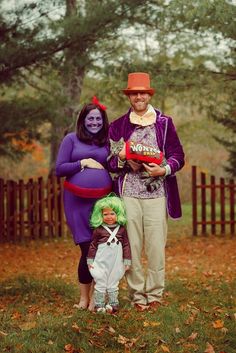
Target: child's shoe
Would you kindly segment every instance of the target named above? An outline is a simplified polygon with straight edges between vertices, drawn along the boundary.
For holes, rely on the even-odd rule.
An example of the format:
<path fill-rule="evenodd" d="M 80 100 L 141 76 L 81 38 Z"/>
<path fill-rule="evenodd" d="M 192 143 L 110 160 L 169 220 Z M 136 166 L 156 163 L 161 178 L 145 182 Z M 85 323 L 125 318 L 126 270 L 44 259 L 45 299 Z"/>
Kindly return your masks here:
<path fill-rule="evenodd" d="M 108 304 L 105 306 L 106 312 L 111 314 L 113 311 L 113 307 L 109 304 Z"/>
<path fill-rule="evenodd" d="M 106 308 L 106 312 L 112 314 L 117 313 L 119 309 L 119 306 L 117 305 L 113 305 L 113 306 L 109 304 L 108 304 L 104 307 Z"/>
<path fill-rule="evenodd" d="M 99 313 L 105 313 L 106 312 L 106 308 L 104 307 L 98 307 L 96 308 L 95 306 L 95 311 Z"/>
<path fill-rule="evenodd" d="M 117 313 L 119 310 L 119 306 L 117 305 L 113 305 L 112 308 L 113 309 L 112 313 Z"/>

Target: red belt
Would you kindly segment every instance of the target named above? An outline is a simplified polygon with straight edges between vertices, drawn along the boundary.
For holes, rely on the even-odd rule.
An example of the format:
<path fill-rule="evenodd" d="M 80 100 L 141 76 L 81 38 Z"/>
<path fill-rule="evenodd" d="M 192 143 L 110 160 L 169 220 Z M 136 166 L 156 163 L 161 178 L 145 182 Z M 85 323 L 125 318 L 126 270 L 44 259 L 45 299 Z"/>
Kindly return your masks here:
<path fill-rule="evenodd" d="M 68 190 L 74 194 L 83 198 L 99 198 L 103 197 L 107 195 L 112 191 L 112 187 L 111 186 L 103 188 L 82 188 L 71 183 L 67 181 L 64 181 L 64 188 Z"/>

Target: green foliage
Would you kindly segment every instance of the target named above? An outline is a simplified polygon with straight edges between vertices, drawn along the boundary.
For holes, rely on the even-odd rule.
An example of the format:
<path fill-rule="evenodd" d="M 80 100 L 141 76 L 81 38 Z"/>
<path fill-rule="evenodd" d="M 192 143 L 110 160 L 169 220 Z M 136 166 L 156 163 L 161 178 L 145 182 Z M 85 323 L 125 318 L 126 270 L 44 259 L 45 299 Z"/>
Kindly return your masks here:
<path fill-rule="evenodd" d="M 15 127 L 13 114 L 9 114 L 10 132 L 16 132 L 29 125 L 29 137 L 34 135 L 41 122 L 50 121 L 52 148 L 51 164 L 55 160 L 58 144 L 65 131 L 73 129 L 77 112 L 82 102 L 89 101 L 94 94 L 111 107 L 110 120 L 120 115 L 128 106 L 121 91 L 126 85 L 128 72 L 139 71 L 147 71 L 151 74 L 152 84 L 156 89 L 157 95 L 153 97 L 153 104 L 171 113 L 174 109 L 168 105 L 172 99 L 172 106 L 178 106 L 183 109 L 193 107 L 194 112 L 212 118 L 230 129 L 231 133 L 218 139 L 229 151 L 229 164 L 226 170 L 234 176 L 235 166 L 235 144 L 233 136 L 229 143 L 228 136 L 236 135 L 230 124 L 236 118 L 232 105 L 235 95 L 235 53 L 234 49 L 236 32 L 235 19 L 236 7 L 230 1 L 222 0 L 213 1 L 201 0 L 194 3 L 177 0 L 167 1 L 120 0 L 80 1 L 59 0 L 52 2 L 34 2 L 18 7 L 17 11 L 2 11 L 0 20 L 0 81 L 2 85 L 2 92 L 6 91 L 5 100 L 13 101 L 8 92 L 13 89 L 19 92 L 32 90 L 34 98 L 32 109 L 26 111 L 18 102 L 19 94 L 14 97 L 18 111 L 18 122 Z M 18 151 L 3 140 L 1 147 L 1 154 L 16 156 Z M 7 112 L 4 102 L 0 111 L 0 119 L 4 122 Z M 37 107 L 40 107 L 41 119 L 38 119 Z M 30 119 L 34 124 L 26 123 Z"/>

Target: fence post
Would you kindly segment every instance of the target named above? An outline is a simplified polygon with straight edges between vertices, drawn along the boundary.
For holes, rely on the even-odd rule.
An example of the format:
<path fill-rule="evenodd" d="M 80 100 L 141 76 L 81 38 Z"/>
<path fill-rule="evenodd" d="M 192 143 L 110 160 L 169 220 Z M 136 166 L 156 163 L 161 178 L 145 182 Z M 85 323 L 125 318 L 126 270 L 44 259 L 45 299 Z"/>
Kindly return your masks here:
<path fill-rule="evenodd" d="M 25 237 L 25 206 L 25 187 L 24 182 L 23 180 L 19 180 L 19 185 L 18 183 L 19 191 L 19 238 L 20 240 Z"/>
<path fill-rule="evenodd" d="M 57 198 L 58 210 L 58 215 L 59 221 L 58 234 L 60 237 L 63 236 L 64 230 L 64 217 L 63 200 L 63 182 L 62 178 L 57 177 L 57 182 L 58 194 Z"/>
<path fill-rule="evenodd" d="M 202 230 L 202 234 L 205 235 L 206 235 L 206 174 L 202 172 L 201 173 L 201 207 L 202 209 L 201 214 Z"/>
<path fill-rule="evenodd" d="M 32 239 L 34 239 L 34 212 L 33 207 L 34 209 L 33 200 L 33 180 L 31 177 L 28 181 L 27 186 L 27 207 L 28 211 L 27 213 L 29 234 Z"/>
<path fill-rule="evenodd" d="M 54 235 L 53 222 L 53 217 L 52 208 L 53 204 L 52 193 L 52 176 L 49 176 L 47 180 L 47 205 L 48 213 L 47 211 L 48 219 L 48 234 L 49 236 L 53 236 Z"/>
<path fill-rule="evenodd" d="M 17 184 L 14 180 L 12 183 L 12 208 L 13 216 L 12 214 L 13 219 L 12 223 L 13 227 L 13 233 L 12 231 L 13 241 L 16 241 L 17 237 L 17 233 L 18 227 L 17 228 L 18 220 L 18 212 L 17 195 L 17 188 L 18 190 Z"/>
<path fill-rule="evenodd" d="M 216 191 L 215 180 L 215 176 L 211 176 L 211 232 L 214 236 L 216 232 L 216 198 Z"/>
<path fill-rule="evenodd" d="M 52 190 L 53 196 L 52 194 L 53 210 L 53 220 L 54 232 L 56 236 L 57 238 L 58 236 L 58 227 L 59 229 L 58 220 L 58 208 L 57 197 L 58 195 L 57 178 L 54 174 L 52 177 Z"/>
<path fill-rule="evenodd" d="M 229 183 L 230 191 L 229 189 L 230 195 L 230 231 L 231 235 L 235 234 L 235 192 L 234 190 L 236 186 L 233 179 L 230 179 Z"/>
<path fill-rule="evenodd" d="M 7 221 L 7 239 L 9 240 L 13 240 L 14 242 L 16 235 L 16 211 L 15 213 L 16 207 L 16 191 L 15 182 L 11 180 L 8 180 L 6 184 L 6 197 L 7 195 L 6 201 Z"/>
<path fill-rule="evenodd" d="M 42 177 L 39 177 L 38 180 L 38 193 L 39 209 L 38 207 L 39 215 L 38 219 L 39 221 L 39 237 L 41 238 L 45 236 L 45 224 L 44 220 L 45 216 L 44 211 L 45 213 L 44 195 L 44 181 Z"/>
<path fill-rule="evenodd" d="M 192 230 L 193 228 L 192 233 L 195 237 L 197 234 L 197 170 L 196 166 L 192 166 Z"/>
<path fill-rule="evenodd" d="M 0 180 L 0 242 L 3 241 L 3 240 L 5 236 L 5 206 L 4 208 L 5 200 L 4 185 L 4 181 L 1 177 Z"/>
<path fill-rule="evenodd" d="M 224 178 L 220 178 L 220 196 L 221 212 L 221 233 L 224 234 L 225 234 L 225 180 Z"/>

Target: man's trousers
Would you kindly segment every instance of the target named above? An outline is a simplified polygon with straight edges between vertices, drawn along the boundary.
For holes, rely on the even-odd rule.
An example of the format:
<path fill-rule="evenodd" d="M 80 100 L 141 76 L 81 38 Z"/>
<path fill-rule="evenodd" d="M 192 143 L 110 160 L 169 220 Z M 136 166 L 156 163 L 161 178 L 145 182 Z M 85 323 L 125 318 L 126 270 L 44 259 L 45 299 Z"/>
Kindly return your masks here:
<path fill-rule="evenodd" d="M 167 236 L 167 223 L 166 198 L 164 197 L 152 199 L 139 199 L 125 196 L 123 197 L 126 208 L 128 224 L 127 225 L 127 230 L 131 248 L 132 258 L 132 263 L 131 268 L 126 274 L 127 282 L 129 287 L 132 303 L 137 303 L 145 305 L 154 301 L 161 301 L 163 293 L 165 280 L 165 248 Z M 147 266 L 142 263 L 143 247 L 147 258 Z"/>

